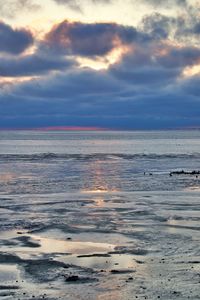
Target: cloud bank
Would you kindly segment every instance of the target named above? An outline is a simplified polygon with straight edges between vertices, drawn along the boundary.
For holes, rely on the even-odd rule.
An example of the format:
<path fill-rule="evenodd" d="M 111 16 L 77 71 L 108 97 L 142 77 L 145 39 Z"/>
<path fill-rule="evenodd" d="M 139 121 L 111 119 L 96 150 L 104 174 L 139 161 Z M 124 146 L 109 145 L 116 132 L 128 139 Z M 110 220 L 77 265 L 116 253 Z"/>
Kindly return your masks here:
<path fill-rule="evenodd" d="M 52 28 L 39 37 L 27 29 L 15 27 L 0 21 L 0 128 L 56 126 L 82 126 L 103 127 L 123 129 L 173 128 L 191 126 L 199 126 L 200 103 L 199 98 L 200 88 L 200 46 L 199 42 L 200 26 L 197 9 L 187 1 L 160 1 L 152 0 L 145 3 L 152 6 L 158 5 L 157 10 L 144 16 L 136 26 L 127 26 L 112 22 L 87 22 L 63 20 L 53 24 Z M 179 9 L 186 7 L 185 13 L 169 15 L 162 13 L 159 8 L 167 5 L 173 5 Z M 61 5 L 75 5 L 80 6 L 80 2 L 53 0 Z"/>

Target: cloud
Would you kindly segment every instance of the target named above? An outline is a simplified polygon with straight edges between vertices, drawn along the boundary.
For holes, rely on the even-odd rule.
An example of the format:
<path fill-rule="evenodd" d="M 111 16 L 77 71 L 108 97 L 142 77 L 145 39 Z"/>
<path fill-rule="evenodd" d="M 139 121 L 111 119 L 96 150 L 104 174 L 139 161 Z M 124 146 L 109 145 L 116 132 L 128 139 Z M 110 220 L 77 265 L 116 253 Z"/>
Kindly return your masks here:
<path fill-rule="evenodd" d="M 144 34 L 140 36 L 140 35 L 134 27 L 126 26 L 119 25 L 114 23 L 98 23 L 90 24 L 77 22 L 71 23 L 67 21 L 63 21 L 53 27 L 51 31 L 47 34 L 43 42 L 43 46 L 56 52 L 65 54 L 70 55 L 76 55 L 89 57 L 92 56 L 101 56 L 105 55 L 114 49 L 124 44 L 124 45 L 132 43 L 135 40 L 145 38 Z"/>
<path fill-rule="evenodd" d="M 59 71 L 64 70 L 69 67 L 72 66 L 73 62 L 69 60 L 64 59 L 41 56 L 37 54 L 32 54 L 34 55 L 29 55 L 23 56 L 19 58 L 5 58 L 0 60 L 0 76 L 5 77 L 21 77 L 40 75 L 47 73 L 51 71 Z"/>
<path fill-rule="evenodd" d="M 156 86 L 164 86 L 166 87 L 172 83 L 176 80 L 180 74 L 181 70 L 179 66 L 175 68 L 170 68 L 163 63 L 160 62 L 162 51 L 166 48 L 158 43 L 152 42 L 145 45 L 141 44 L 137 44 L 133 46 L 133 51 L 128 53 L 122 57 L 121 61 L 118 61 L 112 65 L 109 71 L 114 76 L 121 80 L 138 87 L 148 88 L 152 88 Z M 159 48 L 161 48 L 161 52 L 160 52 Z"/>
<path fill-rule="evenodd" d="M 175 33 L 173 37 L 175 41 L 181 41 L 181 42 L 189 45 L 194 44 L 192 45 L 199 44 L 200 24 L 199 19 L 200 3 L 195 3 L 194 5 L 191 0 L 191 5 L 188 0 L 188 4 L 181 12 L 181 13 L 176 16 L 176 19 L 174 16 L 174 23 L 173 21 L 174 28 L 172 28 L 172 32 Z"/>
<path fill-rule="evenodd" d="M 197 22 L 194 26 L 194 33 L 198 35 L 200 35 L 200 22 Z"/>
<path fill-rule="evenodd" d="M 113 0 L 55 0 L 53 1 L 60 5 L 64 5 L 70 8 L 71 9 L 82 13 L 84 9 L 85 6 L 91 3 L 92 4 L 99 5 L 103 4 L 104 5 L 112 3 Z"/>
<path fill-rule="evenodd" d="M 132 85 L 136 90 L 138 94 L 143 93 L 148 90 L 149 94 L 155 94 L 157 90 L 161 90 L 166 91 L 170 90 L 172 86 L 175 87 L 179 86 L 183 79 L 183 75 L 185 70 L 200 64 L 200 47 L 175 46 L 175 45 L 158 41 L 152 41 L 146 45 L 140 44 L 135 44 L 132 51 L 123 56 L 120 61 L 118 61 L 111 65 L 108 72 L 121 81 L 124 81 L 128 85 Z"/>
<path fill-rule="evenodd" d="M 153 7 L 157 7 L 156 8 L 161 6 L 166 7 L 174 7 L 174 5 L 178 6 L 182 6 L 183 7 L 187 6 L 188 2 L 187 0 L 141 0 L 146 3 L 144 4 L 155 6 Z"/>
<path fill-rule="evenodd" d="M 172 31 L 173 31 L 174 27 L 177 25 L 176 18 L 165 16 L 161 14 L 156 12 L 157 13 L 152 13 L 154 14 L 144 16 L 138 28 L 144 32 L 148 33 L 153 39 L 167 39 Z"/>
<path fill-rule="evenodd" d="M 193 76 L 190 78 L 185 79 L 181 84 L 181 88 L 184 92 L 186 94 L 192 94 L 192 95 L 197 97 L 197 101 L 198 105 L 199 103 L 198 99 L 199 101 L 200 89 L 200 73 L 199 75 Z"/>
<path fill-rule="evenodd" d="M 31 32 L 25 29 L 14 29 L 10 26 L 2 22 L 0 22 L 0 52 L 8 53 L 11 54 L 15 55 L 20 54 L 23 52 L 33 44 L 33 37 Z"/>
<path fill-rule="evenodd" d="M 80 12 L 82 12 L 82 10 L 80 2 L 75 0 L 54 0 L 57 4 L 62 5 L 63 5 L 67 6 L 73 10 Z"/>
<path fill-rule="evenodd" d="M 58 74 L 53 73 L 49 76 L 22 83 L 15 83 L 10 88 L 1 91 L 0 104 L 0 127 L 20 127 L 27 126 L 34 127 L 57 125 L 97 126 L 115 128 L 136 128 L 140 129 L 151 128 L 164 128 L 184 126 L 196 124 L 199 118 L 200 109 L 199 100 L 199 77 L 194 80 L 185 79 L 184 82 L 176 79 L 180 71 L 180 68 L 170 68 L 151 61 L 150 56 L 144 57 L 148 54 L 148 49 L 139 57 L 139 52 L 125 57 L 121 62 L 120 67 L 130 74 L 130 78 L 126 74 L 119 73 L 123 70 L 119 68 L 119 63 L 115 66 L 120 76 L 116 75 L 116 70 L 106 70 L 98 71 L 87 68 L 82 69 L 75 66 L 64 71 Z"/>
<path fill-rule="evenodd" d="M 98 71 L 92 70 L 87 68 L 81 69 L 75 67 L 73 68 L 68 68 L 65 72 L 58 74 L 52 76 L 47 78 L 43 78 L 39 80 L 27 82 L 14 87 L 12 88 L 16 91 L 17 88 L 17 94 L 26 98 L 31 94 L 31 97 L 49 99 L 63 99 L 74 106 L 77 104 L 85 104 L 91 101 L 91 98 L 93 103 L 98 103 L 99 99 L 103 95 L 113 95 L 120 92 L 122 86 L 118 80 L 105 71 Z M 74 102 L 75 98 L 77 100 Z"/>
<path fill-rule="evenodd" d="M 31 0 L 0 0 L 0 16 L 3 17 L 11 18 L 16 17 L 16 15 L 20 12 L 21 14 L 24 10 L 26 12 L 33 11 L 31 12 L 39 10 L 40 6 L 33 1 Z"/>
<path fill-rule="evenodd" d="M 175 37 L 178 41 L 180 38 L 183 42 L 188 43 L 199 43 L 200 27 L 199 16 L 197 16 L 193 14 L 194 15 L 187 15 L 187 17 L 181 17 L 177 19 L 177 29 L 175 33 Z"/>
<path fill-rule="evenodd" d="M 190 47 L 185 46 L 181 47 L 172 47 L 167 51 L 166 55 L 161 55 L 161 56 L 157 58 L 157 61 L 163 66 L 167 68 L 180 68 L 182 69 L 188 66 L 192 66 L 200 63 L 200 48 L 198 47 Z"/>
<path fill-rule="evenodd" d="M 141 0 L 147 5 L 155 5 L 152 13 L 152 8 L 150 9 L 151 13 L 144 15 L 137 27 L 138 30 L 146 33 L 151 36 L 152 39 L 162 39 L 160 40 L 168 39 L 171 41 L 189 45 L 199 45 L 200 24 L 199 19 L 200 4 L 196 3 L 192 0 L 170 0 L 166 1 L 158 0 Z M 168 6 L 166 11 L 165 5 Z M 136 0 L 132 2 L 135 4 Z"/>
<path fill-rule="evenodd" d="M 186 69 L 200 64 L 200 48 L 198 43 L 199 31 L 199 20 L 185 15 L 174 17 L 155 13 L 144 17 L 138 28 L 112 23 L 95 23 L 91 24 L 65 21 L 55 25 L 40 41 L 35 40 L 34 54 L 28 54 L 24 51 L 33 44 L 33 38 L 31 34 L 31 42 L 24 42 L 20 35 L 14 35 L 18 32 L 29 35 L 29 31 L 22 29 L 14 29 L 8 25 L 0 22 L 0 36 L 2 35 L 0 46 L 0 79 L 9 81 L 9 77 L 16 77 L 12 84 L 2 86 L 0 92 L 0 127 L 49 126 L 69 125 L 84 126 L 93 126 L 130 129 L 161 128 L 177 127 L 197 124 L 199 120 L 200 108 L 199 97 L 200 75 L 184 77 L 182 72 Z M 77 57 L 88 58 L 93 61 L 105 61 L 112 51 L 123 47 L 128 49 L 106 69 L 102 70 L 81 67 L 76 61 Z M 21 82 L 20 77 L 28 77 L 28 81 Z M 13 39 L 12 34 L 16 39 L 12 46 Z M 161 1 L 160 5 L 166 5 Z M 167 0 L 168 4 L 173 2 Z M 9 38 L 3 40 L 5 36 Z"/>
<path fill-rule="evenodd" d="M 106 72 L 98 72 L 87 69 L 73 72 L 71 71 L 61 75 L 53 75 L 51 79 L 35 80 L 31 82 L 20 84 L 17 89 L 13 87 L 10 93 L 5 92 L 1 96 L 0 105 L 2 109 L 0 111 L 0 127 L 21 127 L 25 126 L 36 127 L 52 125 L 65 125 L 94 126 L 129 129 L 134 128 L 142 129 L 149 128 L 166 128 L 182 126 L 186 126 L 195 122 L 199 119 L 200 107 L 198 100 L 198 96 L 193 95 L 190 91 L 183 91 L 182 86 L 173 85 L 167 90 L 162 87 L 152 90 L 152 87 L 136 89 L 134 84 L 116 79 Z M 199 84 L 197 81 L 195 87 Z"/>

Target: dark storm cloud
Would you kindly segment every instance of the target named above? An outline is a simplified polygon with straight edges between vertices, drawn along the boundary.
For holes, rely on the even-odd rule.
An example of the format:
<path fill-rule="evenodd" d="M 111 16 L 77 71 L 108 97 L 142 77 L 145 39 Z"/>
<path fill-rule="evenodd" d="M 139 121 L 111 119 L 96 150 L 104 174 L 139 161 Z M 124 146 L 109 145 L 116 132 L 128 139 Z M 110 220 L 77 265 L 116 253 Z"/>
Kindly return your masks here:
<path fill-rule="evenodd" d="M 194 27 L 194 33 L 200 35 L 200 22 L 199 22 L 195 24 Z"/>
<path fill-rule="evenodd" d="M 79 102 L 80 99 L 85 99 L 83 102 L 88 100 L 90 98 L 89 103 L 92 99 L 92 103 L 98 102 L 99 97 L 103 95 L 108 95 L 112 96 L 118 92 L 120 92 L 120 88 L 125 85 L 120 83 L 120 82 L 105 71 L 97 71 L 85 68 L 86 69 L 77 69 L 69 70 L 63 74 L 60 74 L 47 79 L 42 79 L 37 81 L 21 84 L 17 89 L 17 94 L 23 96 L 27 97 L 30 92 L 31 97 L 49 99 L 65 99 L 66 101 L 74 103 L 74 99 L 77 99 L 76 105 L 81 105 L 81 101 Z M 14 86 L 14 90 L 16 89 Z"/>
<path fill-rule="evenodd" d="M 199 104 L 200 87 L 200 76 L 198 75 L 194 76 L 193 77 L 183 81 L 181 84 L 181 87 L 186 94 L 191 94 L 197 97 L 197 103 Z"/>
<path fill-rule="evenodd" d="M 45 78 L 13 85 L 10 89 L 2 89 L 0 100 L 0 127 L 47 126 L 51 125 L 56 126 L 66 125 L 111 127 L 112 128 L 163 128 L 185 126 L 197 123 L 200 111 L 199 94 L 199 77 L 194 80 L 186 79 L 182 83 L 179 79 L 184 66 L 194 63 L 198 57 L 199 53 L 196 48 L 170 48 L 163 54 L 162 50 L 166 50 L 164 45 L 154 41 L 145 48 L 143 43 L 134 44 L 133 51 L 122 58 L 120 62 L 115 63 L 109 70 L 98 71 L 87 68 L 80 69 L 75 66 L 59 74 L 54 74 Z M 30 69 L 29 73 L 38 71 Z M 17 69 L 16 73 L 21 72 Z"/>
<path fill-rule="evenodd" d="M 157 59 L 160 64 L 167 68 L 181 68 L 181 69 L 185 67 L 190 66 L 197 64 L 199 64 L 200 60 L 200 48 L 198 47 L 185 47 L 179 48 L 172 47 L 166 55 L 161 56 Z"/>
<path fill-rule="evenodd" d="M 5 77 L 13 77 L 41 75 L 50 71 L 57 70 L 61 71 L 72 65 L 72 61 L 65 60 L 58 58 L 53 58 L 41 56 L 36 55 L 38 54 L 32 54 L 34 55 L 29 55 L 23 56 L 19 58 L 5 58 L 0 60 L 0 76 Z"/>
<path fill-rule="evenodd" d="M 67 21 L 63 21 L 63 22 L 53 27 L 53 28 L 46 36 L 44 42 L 44 46 L 57 52 L 70 55 L 91 56 L 101 56 L 106 54 L 115 48 L 119 47 L 122 44 L 128 44 L 138 39 L 146 39 L 145 34 L 139 34 L 134 27 L 124 26 L 113 23 L 99 23 L 89 24 L 77 22 L 71 23 Z"/>
<path fill-rule="evenodd" d="M 129 51 L 126 55 L 123 56 L 121 60 L 115 63 L 110 67 L 109 72 L 114 76 L 123 81 L 131 83 L 134 85 L 147 86 L 151 87 L 154 91 L 153 86 L 165 86 L 167 89 L 167 86 L 174 83 L 179 80 L 182 75 L 184 68 L 193 66 L 200 63 L 200 48 L 193 46 L 187 47 L 173 46 L 173 44 L 162 42 L 164 41 L 154 40 L 145 45 L 142 43 L 134 44 L 132 52 Z"/>
<path fill-rule="evenodd" d="M 151 85 L 153 88 L 153 85 L 166 85 L 171 83 L 177 78 L 180 73 L 180 71 L 176 69 L 175 70 L 167 69 L 157 66 L 144 66 L 146 67 L 130 70 L 124 70 L 117 68 L 113 69 L 112 71 L 114 75 L 115 76 L 120 79 L 126 81 L 135 85 L 141 85 L 145 87 Z"/>
<path fill-rule="evenodd" d="M 166 86 L 174 81 L 179 75 L 181 71 L 180 67 L 170 69 L 168 66 L 166 66 L 159 61 L 161 58 L 159 52 L 157 54 L 156 51 L 159 51 L 159 45 L 153 44 L 143 47 L 143 45 L 138 45 L 133 48 L 133 52 L 128 54 L 123 57 L 121 61 L 117 62 L 111 66 L 110 71 L 112 75 L 123 81 L 128 82 L 130 84 L 144 86 L 144 87 L 157 85 Z"/>
<path fill-rule="evenodd" d="M 25 29 L 14 29 L 10 26 L 2 22 L 0 22 L 0 52 L 3 52 L 15 55 L 23 52 L 29 47 L 33 44 L 33 37 L 30 31 L 29 31 Z"/>
<path fill-rule="evenodd" d="M 184 126 L 198 120 L 200 111 L 198 96 L 193 95 L 189 90 L 183 91 L 182 87 L 173 86 L 167 90 L 160 88 L 153 91 L 150 87 L 139 92 L 133 85 L 123 81 L 119 81 L 104 72 L 99 72 L 88 70 L 82 71 L 81 74 L 77 73 L 73 75 L 69 73 L 56 78 L 55 75 L 49 82 L 44 80 L 46 82 L 37 81 L 25 83 L 18 87 L 17 94 L 12 91 L 10 95 L 6 92 L 1 95 L 0 103 L 2 110 L 0 110 L 0 126 L 30 126 L 65 125 L 96 126 L 120 128 L 163 128 L 177 126 Z M 105 90 L 101 89 L 106 85 Z M 83 83 L 81 78 L 85 78 Z M 188 80 L 187 84 L 190 84 Z"/>
<path fill-rule="evenodd" d="M 16 42 L 12 49 L 12 38 L 9 42 L 0 43 L 0 76 L 5 78 L 0 90 L 0 127 L 21 127 L 60 126 L 64 125 L 73 126 L 95 126 L 117 128 L 162 128 L 192 125 L 199 120 L 200 110 L 199 93 L 200 79 L 199 75 L 188 78 L 183 78 L 183 69 L 200 63 L 200 48 L 198 43 L 199 25 L 198 19 L 182 15 L 178 18 L 165 16 L 157 13 L 144 17 L 138 28 L 111 23 L 100 23 L 88 24 L 64 21 L 54 26 L 41 40 L 34 43 L 36 47 L 33 54 L 28 55 L 22 54 L 29 44 L 20 48 Z M 81 68 L 75 61 L 77 56 L 88 57 L 94 60 L 105 59 L 105 55 L 118 48 L 124 46 L 127 51 L 121 57 L 106 70 L 94 70 L 90 68 Z M 33 76 L 36 75 L 44 75 L 32 80 L 22 82 L 17 80 L 22 76 Z M 186 35 L 192 37 L 189 44 L 179 42 L 179 37 L 184 39 Z M 9 26 L 2 23 L 2 33 L 6 26 L 13 34 L 17 31 L 28 32 L 23 30 L 14 30 Z M 10 85 L 6 82 L 6 77 L 16 77 L 15 81 Z M 165 5 L 164 1 L 159 1 L 160 5 Z M 79 2 L 70 1 L 79 6 Z M 176 4 L 183 5 L 177 0 Z M 198 37 L 194 42 L 193 36 Z M 69 3 L 70 0 L 61 2 Z M 167 1 L 168 5 L 173 1 Z M 155 4 L 156 0 L 150 2 Z"/>

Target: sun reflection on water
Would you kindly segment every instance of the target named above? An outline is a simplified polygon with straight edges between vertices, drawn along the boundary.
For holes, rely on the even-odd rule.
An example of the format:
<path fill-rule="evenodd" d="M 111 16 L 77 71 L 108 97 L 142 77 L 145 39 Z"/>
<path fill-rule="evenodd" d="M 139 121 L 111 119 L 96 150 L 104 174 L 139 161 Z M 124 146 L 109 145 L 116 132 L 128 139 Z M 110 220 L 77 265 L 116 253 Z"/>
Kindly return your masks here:
<path fill-rule="evenodd" d="M 87 167 L 88 169 L 88 174 L 90 174 L 91 178 L 90 182 L 89 180 L 89 185 L 83 188 L 81 192 L 84 193 L 90 193 L 94 194 L 93 200 L 95 204 L 95 206 L 101 207 L 105 206 L 105 194 L 107 194 L 111 192 L 119 192 L 119 188 L 117 187 L 117 183 L 116 179 L 118 178 L 116 165 L 112 166 L 114 165 L 109 161 L 100 160 L 96 160 L 90 162 Z M 109 179 L 111 178 L 112 175 L 112 179 L 114 178 L 114 180 Z"/>

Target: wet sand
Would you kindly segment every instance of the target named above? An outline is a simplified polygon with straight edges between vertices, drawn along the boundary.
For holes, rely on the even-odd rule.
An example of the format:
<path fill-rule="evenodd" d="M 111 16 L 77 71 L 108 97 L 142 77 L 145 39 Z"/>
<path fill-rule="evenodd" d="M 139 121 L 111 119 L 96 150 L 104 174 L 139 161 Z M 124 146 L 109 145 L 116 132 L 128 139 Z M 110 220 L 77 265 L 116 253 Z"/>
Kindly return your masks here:
<path fill-rule="evenodd" d="M 0 217 L 3 225 L 0 234 L 0 299 L 7 299 L 99 299 L 153 299 L 191 299 L 195 300 L 200 299 L 200 222 L 199 192 L 187 190 L 180 192 L 129 192 L 125 193 L 97 191 L 74 193 L 64 193 L 47 195 L 17 195 L 1 196 Z"/>

